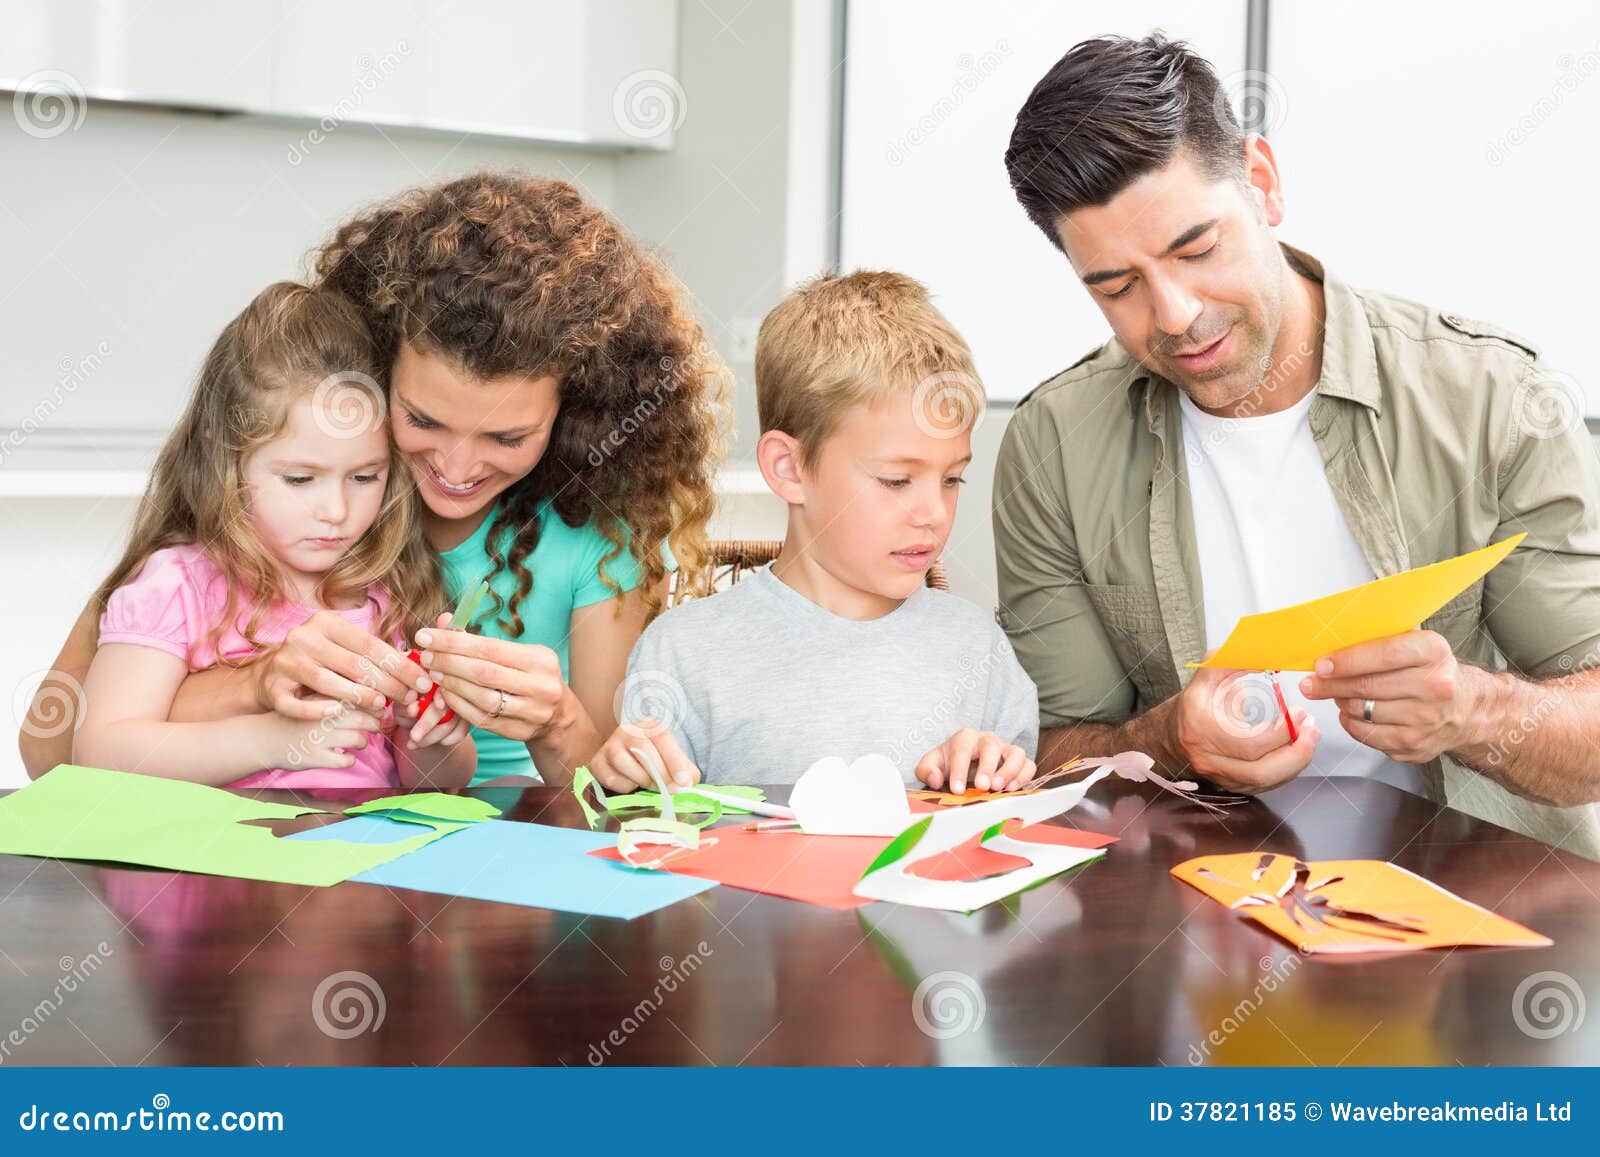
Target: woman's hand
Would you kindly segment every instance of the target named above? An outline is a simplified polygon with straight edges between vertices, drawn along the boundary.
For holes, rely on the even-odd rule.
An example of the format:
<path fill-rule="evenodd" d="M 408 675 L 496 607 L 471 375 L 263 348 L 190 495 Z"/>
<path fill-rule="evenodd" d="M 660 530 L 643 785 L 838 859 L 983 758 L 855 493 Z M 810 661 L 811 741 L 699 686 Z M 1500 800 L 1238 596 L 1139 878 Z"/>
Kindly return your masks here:
<path fill-rule="evenodd" d="M 419 631 L 416 637 L 424 670 L 442 689 L 419 724 L 436 722 L 433 716 L 442 703 L 474 726 L 523 743 L 536 738 L 560 720 L 570 698 L 556 653 L 548 647 L 477 635 L 444 627 L 449 616 L 440 616 L 438 628 Z"/>
<path fill-rule="evenodd" d="M 399 703 L 429 687 L 425 671 L 395 648 L 332 611 L 323 610 L 290 631 L 282 644 L 255 664 L 257 699 L 261 709 L 309 723 L 337 713 L 348 703 L 369 712 L 381 712 L 389 702 Z"/>

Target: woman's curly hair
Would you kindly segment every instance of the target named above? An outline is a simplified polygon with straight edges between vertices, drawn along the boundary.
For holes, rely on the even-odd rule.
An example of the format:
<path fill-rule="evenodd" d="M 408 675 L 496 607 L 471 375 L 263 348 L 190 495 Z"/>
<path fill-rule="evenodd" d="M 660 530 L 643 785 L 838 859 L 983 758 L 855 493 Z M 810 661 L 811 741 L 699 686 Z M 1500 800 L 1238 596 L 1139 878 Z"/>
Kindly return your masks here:
<path fill-rule="evenodd" d="M 507 490 L 487 541 L 496 572 L 509 568 L 518 583 L 504 623 L 514 638 L 524 630 L 519 610 L 535 579 L 525 564 L 538 539 L 537 507 L 546 499 L 569 527 L 592 522 L 613 545 L 600 564 L 601 581 L 620 594 L 605 565 L 629 548 L 643 570 L 643 591 L 651 617 L 663 609 L 659 591 L 667 573 L 662 547 L 667 544 L 679 569 L 672 601 L 712 591 L 706 528 L 714 508 L 713 475 L 725 448 L 727 372 L 685 304 L 685 291 L 653 256 L 567 182 L 507 172 L 484 172 L 406 193 L 343 225 L 314 259 L 320 283 L 349 297 L 366 314 L 382 356 L 391 367 L 402 343 L 450 358 L 477 378 L 556 375 L 561 403 L 547 449 L 530 474 Z M 514 531 L 508 552 L 502 546 L 508 529 Z"/>

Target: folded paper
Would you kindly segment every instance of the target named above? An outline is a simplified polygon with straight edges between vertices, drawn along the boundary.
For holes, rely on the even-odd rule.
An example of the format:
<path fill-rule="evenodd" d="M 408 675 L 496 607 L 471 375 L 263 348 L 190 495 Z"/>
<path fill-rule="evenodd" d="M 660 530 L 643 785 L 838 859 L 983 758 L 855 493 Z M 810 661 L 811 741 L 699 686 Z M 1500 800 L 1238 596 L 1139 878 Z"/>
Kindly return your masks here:
<path fill-rule="evenodd" d="M 1396 865 L 1381 861 L 1303 861 L 1291 855 L 1252 852 L 1194 858 L 1171 868 L 1172 875 L 1282 937 L 1303 953 L 1395 952 L 1457 946 L 1549 946 L 1550 939 L 1461 898 Z"/>
<path fill-rule="evenodd" d="M 904 830 L 913 819 L 900 771 L 887 757 L 872 753 L 849 763 L 838 757 L 825 757 L 812 764 L 793 785 L 788 803 L 801 830 L 810 835 L 867 836 L 893 836 Z"/>
<path fill-rule="evenodd" d="M 1025 795 L 999 799 L 924 816 L 900 834 L 868 868 L 853 891 L 864 898 L 967 913 L 1017 893 L 1103 855 L 1103 850 L 1040 845 L 1018 840 L 1008 827 L 1031 824 L 1055 817 L 1079 803 L 1089 788 L 1113 772 L 1104 766 L 1078 782 Z M 971 881 L 930 879 L 912 869 L 924 861 L 953 849 L 977 835 L 983 848 L 1022 859 L 1025 866 Z"/>
<path fill-rule="evenodd" d="M 667 874 L 679 874 L 714 881 L 728 886 L 842 910 L 862 907 L 871 901 L 853 890 L 864 873 L 892 841 L 885 837 L 815 836 L 796 831 L 758 830 L 758 825 L 724 825 L 702 835 L 700 849 L 673 859 L 667 866 Z M 916 865 L 914 871 L 932 880 L 968 880 L 1013 870 L 1021 858 L 982 846 L 978 836 Z M 1037 824 L 1009 833 L 1014 840 L 1031 844 L 1095 850 L 1115 842 L 1115 838 L 1052 824 Z M 588 854 L 598 858 L 621 860 L 617 848 L 603 847 Z"/>
<path fill-rule="evenodd" d="M 1527 536 L 1519 533 L 1497 544 L 1438 563 L 1387 576 L 1347 590 L 1279 610 L 1244 616 L 1218 649 L 1203 661 L 1189 666 L 1251 670 L 1311 671 L 1318 659 L 1345 648 L 1417 629 L 1422 622 L 1491 571 Z"/>

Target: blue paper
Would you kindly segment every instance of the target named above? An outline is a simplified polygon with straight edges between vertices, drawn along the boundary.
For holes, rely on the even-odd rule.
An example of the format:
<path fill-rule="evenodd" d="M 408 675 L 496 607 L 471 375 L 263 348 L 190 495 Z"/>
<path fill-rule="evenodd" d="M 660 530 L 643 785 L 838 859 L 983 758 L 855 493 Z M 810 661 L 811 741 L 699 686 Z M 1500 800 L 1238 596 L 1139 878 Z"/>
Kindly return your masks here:
<path fill-rule="evenodd" d="M 610 860 L 587 855 L 593 849 L 615 845 L 615 835 L 522 822 L 485 819 L 379 867 L 351 877 L 356 882 L 582 914 L 632 919 L 715 887 L 716 882 L 660 872 L 641 871 Z M 358 843 L 386 843 L 415 832 L 415 827 L 374 816 L 359 816 L 285 837 L 292 839 L 341 839 Z"/>

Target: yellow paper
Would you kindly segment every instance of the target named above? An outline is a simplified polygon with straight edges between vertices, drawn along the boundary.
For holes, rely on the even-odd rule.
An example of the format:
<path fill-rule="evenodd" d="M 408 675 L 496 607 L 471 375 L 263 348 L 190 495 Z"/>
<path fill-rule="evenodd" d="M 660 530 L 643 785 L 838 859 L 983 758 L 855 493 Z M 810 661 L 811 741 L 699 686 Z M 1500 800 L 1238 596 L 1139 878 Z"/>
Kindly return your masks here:
<path fill-rule="evenodd" d="M 1188 666 L 1253 670 L 1311 671 L 1319 658 L 1347 647 L 1411 631 L 1499 564 L 1525 537 L 1524 532 L 1491 546 L 1444 561 L 1416 568 L 1302 604 L 1242 617 L 1223 644 L 1207 660 Z"/>

